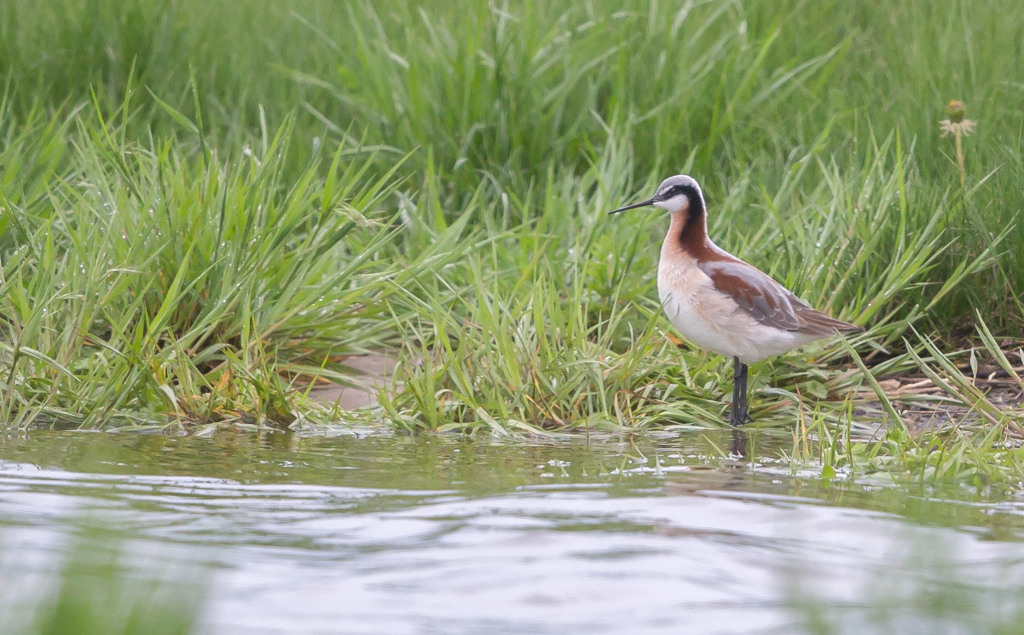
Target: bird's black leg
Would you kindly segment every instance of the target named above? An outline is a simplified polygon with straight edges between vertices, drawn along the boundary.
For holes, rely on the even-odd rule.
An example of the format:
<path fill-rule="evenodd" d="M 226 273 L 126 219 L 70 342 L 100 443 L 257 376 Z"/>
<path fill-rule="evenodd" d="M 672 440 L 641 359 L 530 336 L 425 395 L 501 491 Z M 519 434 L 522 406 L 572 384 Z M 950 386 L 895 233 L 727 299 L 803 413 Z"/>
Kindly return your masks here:
<path fill-rule="evenodd" d="M 741 363 L 738 357 L 734 357 L 734 377 L 732 410 L 730 420 L 730 424 L 734 426 L 742 425 L 750 420 L 748 412 L 747 401 L 747 390 L 748 368 L 746 364 Z"/>
<path fill-rule="evenodd" d="M 748 396 L 749 392 L 748 387 L 748 378 L 749 376 L 747 364 L 741 364 L 741 373 L 742 377 L 741 386 L 741 423 L 745 424 L 751 421 L 752 419 L 749 414 L 748 405 Z"/>

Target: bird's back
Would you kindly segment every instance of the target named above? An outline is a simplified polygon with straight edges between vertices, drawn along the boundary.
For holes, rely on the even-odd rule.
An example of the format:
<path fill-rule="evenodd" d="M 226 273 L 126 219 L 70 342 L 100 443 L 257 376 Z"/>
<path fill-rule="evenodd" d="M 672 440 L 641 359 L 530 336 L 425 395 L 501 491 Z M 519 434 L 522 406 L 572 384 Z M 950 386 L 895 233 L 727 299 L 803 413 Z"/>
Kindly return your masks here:
<path fill-rule="evenodd" d="M 812 335 L 828 336 L 838 332 L 856 332 L 864 330 L 854 325 L 831 317 L 809 306 L 782 285 L 760 270 L 719 249 L 720 257 L 714 260 L 696 261 L 697 267 L 709 277 L 715 289 L 732 299 L 740 309 L 750 315 L 760 324 L 785 331 L 791 331 Z"/>

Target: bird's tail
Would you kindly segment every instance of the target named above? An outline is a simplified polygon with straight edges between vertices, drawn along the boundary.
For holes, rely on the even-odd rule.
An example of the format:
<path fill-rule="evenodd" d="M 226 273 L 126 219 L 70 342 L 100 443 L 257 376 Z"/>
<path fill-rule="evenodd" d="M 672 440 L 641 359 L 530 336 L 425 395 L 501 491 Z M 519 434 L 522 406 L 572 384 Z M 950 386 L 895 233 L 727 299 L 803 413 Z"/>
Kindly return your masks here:
<path fill-rule="evenodd" d="M 865 329 L 859 326 L 840 320 L 831 317 L 819 311 L 810 308 L 799 312 L 801 320 L 804 324 L 803 330 L 807 332 L 828 335 L 837 332 L 847 334 L 863 332 Z"/>

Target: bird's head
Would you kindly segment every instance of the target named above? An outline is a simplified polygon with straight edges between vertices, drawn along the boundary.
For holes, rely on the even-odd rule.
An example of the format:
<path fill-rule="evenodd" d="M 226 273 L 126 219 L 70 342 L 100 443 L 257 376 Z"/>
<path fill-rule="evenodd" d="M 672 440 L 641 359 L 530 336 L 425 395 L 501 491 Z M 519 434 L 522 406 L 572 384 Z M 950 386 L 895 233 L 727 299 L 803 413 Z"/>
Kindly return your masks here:
<path fill-rule="evenodd" d="M 703 199 L 699 184 L 692 177 L 685 175 L 675 175 L 664 180 L 658 187 L 653 197 L 644 201 L 619 208 L 608 213 L 612 214 L 640 207 L 653 206 L 659 207 L 671 213 L 681 212 L 694 207 L 703 210 L 704 206 Z"/>

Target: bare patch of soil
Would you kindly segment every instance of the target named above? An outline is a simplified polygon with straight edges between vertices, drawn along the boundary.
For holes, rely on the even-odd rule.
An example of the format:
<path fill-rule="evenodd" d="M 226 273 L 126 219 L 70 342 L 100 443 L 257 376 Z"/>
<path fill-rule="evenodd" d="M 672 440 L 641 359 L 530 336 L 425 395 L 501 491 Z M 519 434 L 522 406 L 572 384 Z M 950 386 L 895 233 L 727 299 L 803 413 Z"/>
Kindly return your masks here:
<path fill-rule="evenodd" d="M 354 371 L 352 378 L 353 386 L 347 386 L 331 383 L 313 388 L 310 394 L 311 398 L 325 404 L 334 405 L 343 410 L 352 410 L 377 406 L 377 395 L 382 386 L 389 382 L 398 360 L 387 352 L 377 352 L 346 359 L 344 363 Z"/>
<path fill-rule="evenodd" d="M 990 412 L 970 406 L 970 394 L 960 399 L 926 375 L 919 373 L 907 373 L 880 380 L 879 384 L 912 433 L 931 431 L 957 425 L 974 425 L 998 422 Z M 969 367 L 959 368 L 962 374 L 961 380 L 968 382 L 976 388 L 984 400 L 996 410 L 1008 414 L 1024 426 L 1024 388 L 1018 380 L 1000 368 L 979 369 L 976 376 Z M 885 409 L 871 390 L 863 391 L 858 396 L 865 399 L 856 411 L 863 416 L 881 418 Z M 1007 432 L 1010 436 L 1024 438 L 1024 427 L 1008 427 Z M 1014 367 L 1018 377 L 1024 377 L 1024 367 Z"/>

